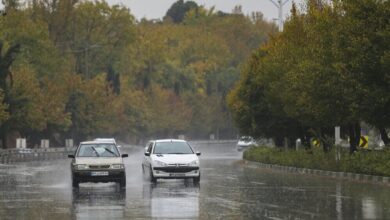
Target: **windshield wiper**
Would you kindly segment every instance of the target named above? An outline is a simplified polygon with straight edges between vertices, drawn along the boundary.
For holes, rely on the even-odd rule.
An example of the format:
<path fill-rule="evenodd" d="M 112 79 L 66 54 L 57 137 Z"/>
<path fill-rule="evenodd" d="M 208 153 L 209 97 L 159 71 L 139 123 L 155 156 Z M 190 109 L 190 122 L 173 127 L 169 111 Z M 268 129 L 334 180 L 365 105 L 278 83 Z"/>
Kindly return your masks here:
<path fill-rule="evenodd" d="M 96 147 L 91 147 L 94 151 L 96 153 L 97 157 L 100 157 L 100 155 L 96 149 L 94 148 Z"/>
<path fill-rule="evenodd" d="M 111 149 L 105 148 L 104 147 L 105 150 L 115 156 L 117 156 L 117 154 L 110 150 Z"/>

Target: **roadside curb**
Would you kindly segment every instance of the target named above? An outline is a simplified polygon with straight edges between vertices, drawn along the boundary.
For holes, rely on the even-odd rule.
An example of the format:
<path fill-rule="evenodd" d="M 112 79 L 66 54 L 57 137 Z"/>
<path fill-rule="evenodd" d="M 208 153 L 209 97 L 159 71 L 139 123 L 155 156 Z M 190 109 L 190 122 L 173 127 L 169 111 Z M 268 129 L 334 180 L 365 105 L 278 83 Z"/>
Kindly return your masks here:
<path fill-rule="evenodd" d="M 243 160 L 245 165 L 250 168 L 263 168 L 276 170 L 284 172 L 303 174 L 307 174 L 312 175 L 328 177 L 343 179 L 353 180 L 358 181 L 378 183 L 383 184 L 390 185 L 390 177 L 361 174 L 356 173 L 342 172 L 338 172 L 322 170 L 303 168 L 284 166 L 279 165 L 275 164 L 267 164 L 245 160 Z"/>

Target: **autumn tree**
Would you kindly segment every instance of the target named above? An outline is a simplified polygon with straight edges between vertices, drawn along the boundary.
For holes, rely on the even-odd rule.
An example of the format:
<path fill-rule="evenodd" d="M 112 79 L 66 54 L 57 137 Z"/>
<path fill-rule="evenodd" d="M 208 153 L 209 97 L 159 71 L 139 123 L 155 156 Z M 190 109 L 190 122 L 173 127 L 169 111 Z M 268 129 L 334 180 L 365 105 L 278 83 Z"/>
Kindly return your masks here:
<path fill-rule="evenodd" d="M 175 23 L 181 23 L 183 20 L 187 12 L 193 9 L 198 9 L 198 6 L 196 2 L 192 1 L 187 1 L 179 0 L 173 4 L 168 10 L 165 16 L 164 15 L 164 20 L 170 19 Z"/>
<path fill-rule="evenodd" d="M 333 127 L 341 125 L 349 133 L 350 147 L 351 154 L 356 151 L 360 136 L 360 124 L 363 120 L 380 129 L 385 143 L 387 138 L 386 130 L 389 126 L 387 120 L 388 115 L 384 109 L 388 109 L 388 95 L 387 64 L 383 61 L 387 59 L 388 21 L 385 14 L 388 8 L 389 3 L 368 0 L 363 2 L 347 1 L 334 1 L 332 5 L 321 1 L 308 1 L 304 12 L 299 11 L 293 6 L 292 15 L 285 25 L 284 31 L 272 37 L 269 43 L 257 51 L 252 57 L 242 72 L 241 79 L 229 97 L 230 107 L 236 122 L 243 132 L 259 136 L 266 135 L 265 132 L 279 127 L 273 124 L 269 127 L 263 127 L 275 120 L 274 114 L 279 114 L 296 122 L 297 127 L 287 132 L 291 136 L 298 131 L 302 131 L 301 140 L 306 140 L 306 137 L 314 136 L 322 142 L 323 147 L 327 151 L 332 143 Z M 255 121 L 253 115 L 257 114 L 264 120 Z M 285 126 L 292 124 L 284 121 Z M 287 134 L 280 130 L 284 137 Z"/>

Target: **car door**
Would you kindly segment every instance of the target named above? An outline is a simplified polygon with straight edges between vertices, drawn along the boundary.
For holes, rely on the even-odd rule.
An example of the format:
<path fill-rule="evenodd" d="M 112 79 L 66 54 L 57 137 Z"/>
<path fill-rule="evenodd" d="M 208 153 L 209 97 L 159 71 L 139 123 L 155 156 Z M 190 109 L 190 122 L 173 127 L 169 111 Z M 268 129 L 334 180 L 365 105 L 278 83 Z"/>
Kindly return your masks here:
<path fill-rule="evenodd" d="M 151 165 L 151 161 L 150 156 L 146 156 L 144 153 L 144 158 L 143 163 L 145 168 L 149 168 Z M 147 149 L 145 153 L 147 152 L 151 153 L 153 148 L 154 142 L 149 142 L 147 146 Z"/>

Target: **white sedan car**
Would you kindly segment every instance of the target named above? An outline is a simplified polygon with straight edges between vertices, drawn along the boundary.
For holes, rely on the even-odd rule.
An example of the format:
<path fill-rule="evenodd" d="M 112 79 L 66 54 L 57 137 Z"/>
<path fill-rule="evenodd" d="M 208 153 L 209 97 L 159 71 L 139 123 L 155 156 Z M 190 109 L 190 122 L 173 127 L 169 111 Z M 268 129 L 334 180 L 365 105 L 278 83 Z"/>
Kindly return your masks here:
<path fill-rule="evenodd" d="M 238 151 L 242 151 L 247 148 L 251 146 L 258 146 L 258 143 L 254 140 L 255 139 L 249 136 L 242 136 L 239 140 L 237 144 L 237 149 Z"/>
<path fill-rule="evenodd" d="M 178 179 L 187 179 L 192 178 L 194 182 L 198 183 L 200 181 L 199 158 L 197 157 L 202 154 L 199 152 L 195 152 L 192 148 L 185 140 L 168 139 L 158 140 L 150 141 L 145 149 L 144 158 L 142 164 L 142 169 L 144 173 L 148 173 L 152 182 L 156 182 L 157 178 L 163 178 L 167 179 L 171 178 Z"/>

